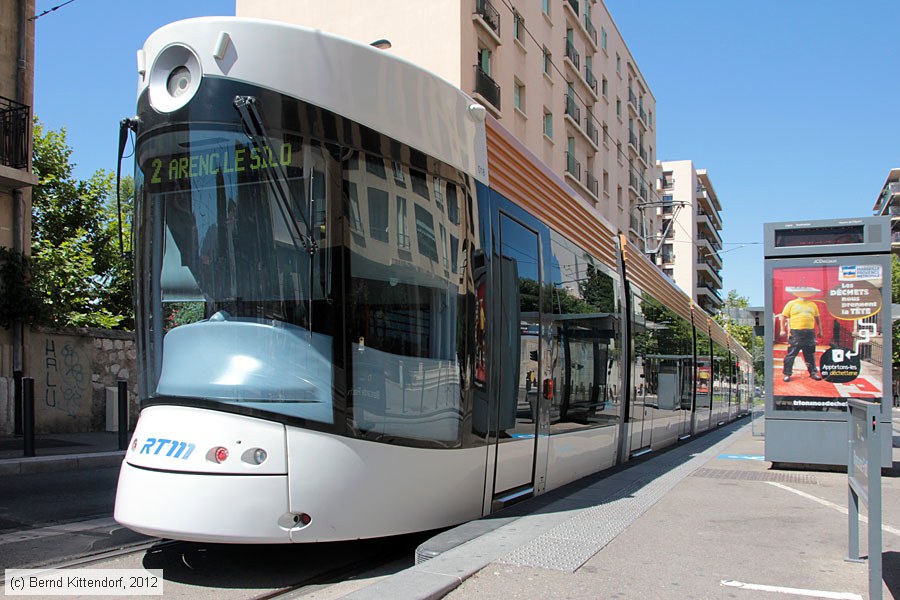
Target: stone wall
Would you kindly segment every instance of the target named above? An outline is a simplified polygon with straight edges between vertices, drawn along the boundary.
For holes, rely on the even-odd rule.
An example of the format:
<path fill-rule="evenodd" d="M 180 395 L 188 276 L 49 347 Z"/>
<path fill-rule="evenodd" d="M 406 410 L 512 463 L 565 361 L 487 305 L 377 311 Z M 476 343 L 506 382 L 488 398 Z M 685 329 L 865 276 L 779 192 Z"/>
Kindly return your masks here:
<path fill-rule="evenodd" d="M 82 328 L 69 330 L 35 328 L 27 333 L 24 375 L 34 377 L 35 403 L 35 433 L 65 433 L 106 430 L 106 388 L 115 388 L 120 379 L 128 382 L 129 396 L 129 421 L 132 428 L 137 419 L 138 413 L 136 390 L 136 353 L 133 332 Z"/>

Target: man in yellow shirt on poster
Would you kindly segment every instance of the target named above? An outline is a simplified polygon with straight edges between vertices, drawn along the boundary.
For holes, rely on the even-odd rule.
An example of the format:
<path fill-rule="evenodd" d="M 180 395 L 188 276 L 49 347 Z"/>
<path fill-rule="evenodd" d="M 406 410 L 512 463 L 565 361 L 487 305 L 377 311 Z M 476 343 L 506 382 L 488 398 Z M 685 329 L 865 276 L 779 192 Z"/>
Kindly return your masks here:
<path fill-rule="evenodd" d="M 818 307 L 816 303 L 804 298 L 799 297 L 787 302 L 781 314 L 783 324 L 788 337 L 789 347 L 783 362 L 783 380 L 788 383 L 791 379 L 794 360 L 801 351 L 811 378 L 818 381 L 822 379 L 818 372 L 815 360 L 816 342 L 816 334 L 823 336 Z"/>

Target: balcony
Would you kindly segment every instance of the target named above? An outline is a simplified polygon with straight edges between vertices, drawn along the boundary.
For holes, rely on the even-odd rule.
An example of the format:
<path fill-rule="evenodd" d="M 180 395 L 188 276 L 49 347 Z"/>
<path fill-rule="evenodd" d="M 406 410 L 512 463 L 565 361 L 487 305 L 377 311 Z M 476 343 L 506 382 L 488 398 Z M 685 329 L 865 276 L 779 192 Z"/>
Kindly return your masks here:
<path fill-rule="evenodd" d="M 648 154 L 646 149 L 642 144 L 639 148 L 639 155 L 645 164 L 649 166 Z"/>
<path fill-rule="evenodd" d="M 587 114 L 585 118 L 585 126 L 584 131 L 588 137 L 595 147 L 599 145 L 599 131 L 594 123 L 590 114 Z"/>
<path fill-rule="evenodd" d="M 500 86 L 482 69 L 480 65 L 475 65 L 475 92 L 489 102 L 498 110 L 500 110 L 500 103 L 501 93 Z"/>
<path fill-rule="evenodd" d="M 635 109 L 637 108 L 637 98 L 633 91 L 630 88 L 628 91 L 628 104 Z"/>
<path fill-rule="evenodd" d="M 642 236 L 642 232 L 641 221 L 638 215 L 633 212 L 630 216 L 630 227 L 634 232 L 638 234 L 639 237 Z"/>
<path fill-rule="evenodd" d="M 598 93 L 598 83 L 596 77 L 591 70 L 586 64 L 585 69 L 585 80 L 588 86 L 592 91 L 595 97 Z"/>
<path fill-rule="evenodd" d="M 475 13 L 481 17 L 481 18 L 488 27 L 499 36 L 500 34 L 500 17 L 499 13 L 494 7 L 489 0 L 476 0 L 476 4 Z"/>
<path fill-rule="evenodd" d="M 696 287 L 698 296 L 705 294 L 709 296 L 715 303 L 717 307 L 723 303 L 722 299 L 718 292 L 717 288 L 710 284 L 703 282 L 698 282 Z"/>
<path fill-rule="evenodd" d="M 576 160 L 573 154 L 566 152 L 566 172 L 573 176 L 576 180 L 580 181 L 581 177 L 581 167 L 580 163 Z"/>
<path fill-rule="evenodd" d="M 636 151 L 638 146 L 638 142 L 637 137 L 632 131 L 629 131 L 629 145 Z"/>
<path fill-rule="evenodd" d="M 586 172 L 586 182 L 588 190 L 596 197 L 600 196 L 599 195 L 599 184 L 597 179 L 591 172 Z"/>
<path fill-rule="evenodd" d="M 595 26 L 590 22 L 589 15 L 585 14 L 583 21 L 585 28 L 595 47 L 598 42 L 598 35 Z"/>
<path fill-rule="evenodd" d="M 891 237 L 892 245 L 900 245 L 900 232 L 892 232 Z"/>
<path fill-rule="evenodd" d="M 629 172 L 629 186 L 634 189 L 635 193 L 637 193 L 639 186 L 639 179 L 637 174 L 632 168 Z"/>
<path fill-rule="evenodd" d="M 645 124 L 647 120 L 646 113 L 642 106 L 638 106 L 638 115 L 640 120 Z"/>
<path fill-rule="evenodd" d="M 31 132 L 30 123 L 30 107 L 0 96 L 0 164 L 14 169 L 27 169 L 29 162 L 29 137 Z"/>
<path fill-rule="evenodd" d="M 572 63 L 577 72 L 580 68 L 580 56 L 575 47 L 572 41 L 566 39 L 566 49 L 565 47 L 566 56 Z"/>
<path fill-rule="evenodd" d="M 577 104 L 574 96 L 567 94 L 565 95 L 566 101 L 566 107 L 565 114 L 572 118 L 576 124 L 580 124 L 581 117 L 580 116 L 581 113 L 580 108 Z"/>

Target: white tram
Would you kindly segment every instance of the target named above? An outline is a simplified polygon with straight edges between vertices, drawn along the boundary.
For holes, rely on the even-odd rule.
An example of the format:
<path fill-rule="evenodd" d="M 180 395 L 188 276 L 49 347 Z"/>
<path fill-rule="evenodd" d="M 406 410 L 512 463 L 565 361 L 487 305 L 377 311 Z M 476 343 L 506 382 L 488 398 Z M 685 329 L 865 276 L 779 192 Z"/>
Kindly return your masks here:
<path fill-rule="evenodd" d="M 154 33 L 140 52 L 136 144 L 135 272 L 141 416 L 121 469 L 115 511 L 117 521 L 142 533 L 183 540 L 252 543 L 310 542 L 378 537 L 462 523 L 732 419 L 749 409 L 750 356 L 699 308 L 458 88 L 388 53 L 317 31 L 272 22 L 218 17 L 176 22 Z"/>

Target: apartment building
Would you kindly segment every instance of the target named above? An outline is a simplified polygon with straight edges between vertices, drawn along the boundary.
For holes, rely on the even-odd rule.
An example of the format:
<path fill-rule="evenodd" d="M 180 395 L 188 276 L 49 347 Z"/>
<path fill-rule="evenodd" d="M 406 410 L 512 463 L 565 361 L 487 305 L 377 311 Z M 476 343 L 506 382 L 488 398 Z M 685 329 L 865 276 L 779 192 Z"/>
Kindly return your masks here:
<path fill-rule="evenodd" d="M 655 99 L 603 2 L 587 0 L 427 0 L 399 4 L 388 0 L 369 0 L 365 2 L 327 3 L 311 0 L 236 0 L 236 15 L 279 20 L 317 28 L 366 43 L 385 38 L 392 44 L 388 51 L 432 71 L 472 95 L 511 133 L 642 250 L 648 237 L 658 231 L 658 198 L 652 182 L 657 181 Z"/>
<path fill-rule="evenodd" d="M 30 254 L 31 222 L 31 187 L 37 184 L 37 177 L 31 173 L 31 153 L 33 88 L 34 26 L 35 0 L 15 0 L 0 3 L 0 246 L 11 249 L 18 253 Z M 9 434 L 21 428 L 21 414 L 16 405 L 14 380 L 22 375 L 25 338 L 22 323 L 14 323 L 9 327 L 0 327 L 0 434 Z"/>
<path fill-rule="evenodd" d="M 658 210 L 661 218 L 659 247 L 656 256 L 657 265 L 669 276 L 708 313 L 715 314 L 723 304 L 721 271 L 722 267 L 721 206 L 706 169 L 696 169 L 691 160 L 661 162 L 662 180 L 662 205 Z"/>
<path fill-rule="evenodd" d="M 875 216 L 891 216 L 892 252 L 900 254 L 900 168 L 891 169 L 885 182 L 881 190 L 878 195 L 872 210 Z"/>

